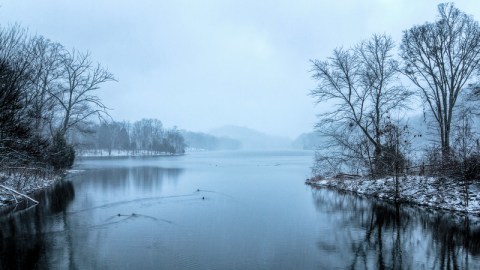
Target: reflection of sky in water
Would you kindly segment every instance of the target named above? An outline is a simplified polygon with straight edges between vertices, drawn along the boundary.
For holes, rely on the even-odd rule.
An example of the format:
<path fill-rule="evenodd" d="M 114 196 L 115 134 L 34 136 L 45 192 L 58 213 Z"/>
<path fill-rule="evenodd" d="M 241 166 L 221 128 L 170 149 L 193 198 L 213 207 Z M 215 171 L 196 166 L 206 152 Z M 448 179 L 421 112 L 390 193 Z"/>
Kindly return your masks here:
<path fill-rule="evenodd" d="M 392 206 L 326 190 L 313 190 L 302 183 L 308 175 L 312 157 L 312 152 L 242 152 L 193 153 L 185 156 L 150 158 L 83 160 L 77 167 L 84 172 L 72 176 L 49 194 L 46 207 L 39 207 L 0 220 L 2 238 L 1 255 L 3 259 L 0 269 L 28 268 L 36 262 L 37 268 L 85 269 L 329 269 L 335 267 L 361 269 L 370 269 L 399 267 L 397 269 L 446 268 L 448 259 L 464 269 L 467 254 L 470 268 L 475 269 L 479 266 L 479 258 L 468 254 L 479 254 L 478 229 L 472 226 L 469 231 L 462 227 L 456 227 L 451 216 L 404 207 L 398 211 Z"/>

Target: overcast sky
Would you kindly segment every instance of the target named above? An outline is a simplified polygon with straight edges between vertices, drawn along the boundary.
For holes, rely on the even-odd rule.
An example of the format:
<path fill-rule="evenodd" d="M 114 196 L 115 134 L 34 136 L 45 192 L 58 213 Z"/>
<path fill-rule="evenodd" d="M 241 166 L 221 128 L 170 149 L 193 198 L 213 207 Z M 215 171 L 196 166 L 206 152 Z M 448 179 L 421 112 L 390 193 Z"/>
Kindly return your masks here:
<path fill-rule="evenodd" d="M 320 108 L 307 93 L 316 86 L 310 75 L 310 59 L 323 59 L 329 56 L 334 48 L 340 46 L 349 47 L 377 32 L 390 34 L 399 44 L 403 29 L 435 19 L 438 1 L 430 0 L 367 0 L 267 1 L 256 0 L 230 1 L 206 1 L 152 0 L 148 1 L 94 0 L 71 1 L 59 0 L 0 0 L 0 25 L 18 23 L 36 33 L 61 43 L 67 47 L 91 52 L 93 59 L 109 69 L 119 81 L 107 84 L 98 93 L 112 110 L 111 115 L 117 120 L 135 121 L 144 118 L 158 118 L 168 127 L 175 125 L 182 129 L 205 131 L 228 124 L 249 127 L 264 132 L 293 138 L 303 132 L 311 131 Z M 478 19 L 480 18 L 480 0 L 455 1 L 457 7 Z"/>

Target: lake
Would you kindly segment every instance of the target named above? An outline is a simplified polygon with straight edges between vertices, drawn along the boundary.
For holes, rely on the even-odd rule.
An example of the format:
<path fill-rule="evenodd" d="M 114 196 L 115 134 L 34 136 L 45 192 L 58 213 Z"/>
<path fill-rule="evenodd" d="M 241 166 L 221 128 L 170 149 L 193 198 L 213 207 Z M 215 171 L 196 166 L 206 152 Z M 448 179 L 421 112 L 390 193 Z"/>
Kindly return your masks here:
<path fill-rule="evenodd" d="M 195 152 L 180 156 L 145 157 L 141 158 L 94 158 L 78 160 L 75 167 L 79 172 L 71 174 L 53 188 L 38 195 L 42 203 L 35 207 L 0 217 L 0 269 L 480 269 L 480 226 L 477 219 L 410 206 L 399 206 L 325 189 L 313 189 L 303 183 L 309 177 L 313 156 L 312 151 L 233 151 L 229 152 Z"/>

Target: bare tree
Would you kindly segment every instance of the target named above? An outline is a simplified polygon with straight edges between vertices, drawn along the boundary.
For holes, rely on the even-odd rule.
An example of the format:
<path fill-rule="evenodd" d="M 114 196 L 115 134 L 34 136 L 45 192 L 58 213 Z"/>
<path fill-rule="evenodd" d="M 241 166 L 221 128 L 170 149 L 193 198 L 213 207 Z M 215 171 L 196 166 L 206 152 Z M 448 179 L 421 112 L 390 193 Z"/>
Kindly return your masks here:
<path fill-rule="evenodd" d="M 11 167 L 42 162 L 45 149 L 48 145 L 46 140 L 40 136 L 33 127 L 32 122 L 33 118 L 31 114 L 30 93 L 31 84 L 30 80 L 33 70 L 32 64 L 33 60 L 30 56 L 30 48 L 28 45 L 28 38 L 26 30 L 16 25 L 6 28 L 0 28 L 0 167 Z"/>
<path fill-rule="evenodd" d="M 390 37 L 385 35 L 373 35 L 372 38 L 359 44 L 355 48 L 346 50 L 341 48 L 334 50 L 333 56 L 324 61 L 313 60 L 313 78 L 319 82 L 318 87 L 310 93 L 316 98 L 318 103 L 330 101 L 335 103 L 333 110 L 319 115 L 320 120 L 317 126 L 321 134 L 330 138 L 335 145 L 348 150 L 353 156 L 364 160 L 369 167 L 371 174 L 379 173 L 377 169 L 382 152 L 382 124 L 385 117 L 395 110 L 400 110 L 405 107 L 412 93 L 398 84 L 399 66 L 393 55 L 394 43 Z M 362 137 L 355 140 L 351 135 L 357 133 Z"/>
<path fill-rule="evenodd" d="M 71 52 L 67 52 L 62 62 L 63 76 L 65 81 L 59 90 L 52 89 L 48 92 L 57 102 L 61 116 L 58 131 L 62 136 L 66 135 L 67 131 L 74 127 L 78 126 L 88 120 L 88 118 L 95 115 L 101 118 L 106 115 L 108 115 L 107 110 L 108 109 L 97 95 L 95 91 L 99 89 L 102 83 L 116 80 L 110 72 L 99 65 L 93 64 L 88 53 L 84 54 L 74 50 Z"/>
<path fill-rule="evenodd" d="M 61 65 L 65 55 L 64 47 L 60 43 L 55 43 L 41 36 L 35 36 L 28 42 L 29 50 L 29 58 L 32 59 L 32 71 L 29 77 L 31 85 L 29 92 L 29 98 L 28 102 L 31 107 L 31 114 L 35 121 L 34 128 L 40 132 L 45 131 L 45 127 L 52 122 L 54 115 L 54 110 L 55 100 L 48 94 L 57 91 L 60 87 L 60 82 L 62 75 Z"/>
<path fill-rule="evenodd" d="M 14 85 L 18 90 L 21 96 L 19 101 L 22 105 L 15 114 L 25 119 L 18 118 L 14 120 L 22 121 L 22 122 L 26 120 L 28 106 L 27 89 L 29 82 L 28 78 L 32 69 L 31 60 L 29 57 L 29 49 L 27 45 L 28 36 L 26 30 L 17 25 L 14 25 L 6 28 L 0 29 L 0 63 L 4 68 L 7 67 L 11 70 L 8 77 L 10 87 Z"/>
<path fill-rule="evenodd" d="M 478 133 L 475 132 L 475 127 L 474 115 L 471 111 L 475 108 L 469 104 L 463 99 L 458 106 L 457 121 L 453 124 L 454 128 L 452 136 L 454 143 L 451 150 L 452 163 L 451 166 L 447 166 L 449 176 L 463 184 L 464 205 L 468 206 L 469 200 L 470 190 L 469 188 L 472 181 L 479 179 L 480 175 L 480 148 L 478 144 Z"/>
<path fill-rule="evenodd" d="M 458 9 L 452 3 L 438 5 L 439 16 L 437 21 L 413 27 L 403 33 L 401 49 L 401 55 L 405 62 L 404 72 L 413 83 L 420 89 L 426 103 L 438 125 L 439 135 L 443 158 L 449 157 L 450 149 L 450 143 L 451 125 L 457 101 L 467 83 L 473 78 L 474 72 L 480 65 L 480 27 L 474 19 Z"/>
<path fill-rule="evenodd" d="M 4 28 L 0 27 L 0 168 L 23 168 L 36 169 L 40 166 L 56 169 L 62 169 L 72 165 L 74 158 L 74 148 L 65 141 L 65 134 L 73 127 L 78 127 L 85 124 L 90 116 L 96 115 L 100 116 L 107 115 L 105 107 L 95 92 L 103 82 L 114 80 L 113 76 L 99 65 L 94 66 L 90 60 L 88 54 L 82 54 L 75 51 L 68 52 L 59 44 L 37 35 L 31 36 L 26 29 L 16 25 Z M 46 126 L 50 127 L 50 135 L 46 131 Z"/>
<path fill-rule="evenodd" d="M 185 143 L 184 138 L 176 127 L 174 127 L 174 128 L 166 132 L 166 141 L 168 145 L 170 145 L 169 149 L 166 151 L 172 154 L 179 154 L 177 153 L 183 154 L 185 151 Z"/>

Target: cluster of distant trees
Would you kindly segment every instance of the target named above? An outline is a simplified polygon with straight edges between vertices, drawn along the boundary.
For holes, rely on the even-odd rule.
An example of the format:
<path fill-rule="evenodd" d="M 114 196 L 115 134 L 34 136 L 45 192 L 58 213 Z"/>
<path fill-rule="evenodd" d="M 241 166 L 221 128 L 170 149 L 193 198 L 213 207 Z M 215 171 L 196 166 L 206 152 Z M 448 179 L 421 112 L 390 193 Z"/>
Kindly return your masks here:
<path fill-rule="evenodd" d="M 333 105 L 333 109 L 319 115 L 318 132 L 328 140 L 325 147 L 318 153 L 314 173 L 319 175 L 348 170 L 357 174 L 368 174 L 374 177 L 393 175 L 415 169 L 419 172 L 453 176 L 466 182 L 480 178 L 480 148 L 478 130 L 480 90 L 479 78 L 480 70 L 480 28 L 477 21 L 449 3 L 438 5 L 438 17 L 436 21 L 418 25 L 404 31 L 399 56 L 393 39 L 386 35 L 375 35 L 351 48 L 338 48 L 325 60 L 312 60 L 314 78 L 319 86 L 310 93 L 320 103 L 327 102 Z M 426 136 L 411 129 L 405 115 L 419 100 L 423 101 L 423 109 L 425 120 L 433 134 L 422 156 L 414 158 L 417 149 L 412 149 L 412 140 L 426 140 Z M 401 82 L 412 82 L 408 87 Z"/>
<path fill-rule="evenodd" d="M 57 170 L 72 166 L 74 159 L 74 148 L 65 140 L 72 129 L 82 129 L 88 126 L 90 117 L 96 116 L 101 118 L 106 115 L 106 107 L 95 93 L 103 83 L 115 80 L 113 76 L 109 71 L 98 64 L 93 63 L 89 54 L 67 49 L 62 45 L 40 35 L 31 35 L 25 28 L 15 25 L 7 27 L 0 27 L 0 169 L 4 170 L 18 168 L 49 168 Z"/>
<path fill-rule="evenodd" d="M 80 151 L 90 151 L 106 150 L 110 156 L 113 150 L 121 150 L 126 151 L 133 155 L 140 151 L 145 154 L 155 154 L 164 153 L 175 154 L 184 153 L 186 145 L 183 137 L 179 130 L 175 128 L 171 129 L 165 129 L 161 121 L 156 119 L 143 119 L 134 123 L 124 122 L 114 122 L 90 125 L 88 131 L 76 132 L 72 134 L 72 140 L 76 147 Z"/>

